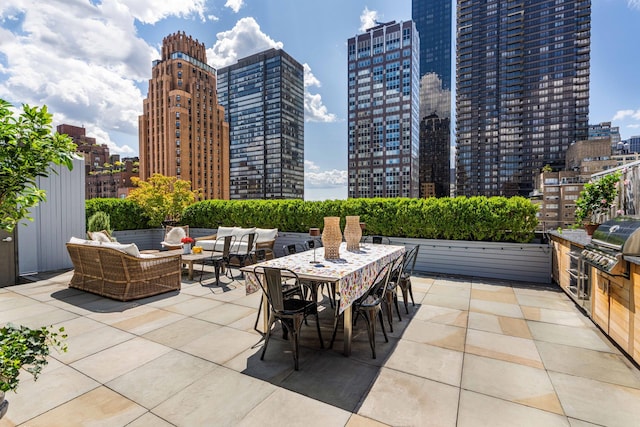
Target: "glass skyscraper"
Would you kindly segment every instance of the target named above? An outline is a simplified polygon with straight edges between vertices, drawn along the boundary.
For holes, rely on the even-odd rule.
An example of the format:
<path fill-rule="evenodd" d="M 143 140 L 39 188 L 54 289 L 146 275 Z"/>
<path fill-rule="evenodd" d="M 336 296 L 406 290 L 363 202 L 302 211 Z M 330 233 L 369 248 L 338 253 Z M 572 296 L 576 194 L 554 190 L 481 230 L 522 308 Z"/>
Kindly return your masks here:
<path fill-rule="evenodd" d="M 534 177 L 545 164 L 561 167 L 564 163 L 565 152 L 572 142 L 587 138 L 588 128 L 591 2 L 587 0 L 478 1 L 458 0 L 457 5 L 456 168 L 457 195 L 520 195 L 527 196 L 533 191 Z"/>
<path fill-rule="evenodd" d="M 368 197 L 418 197 L 419 108 L 419 38 L 413 21 L 399 22 L 395 21 L 378 25 L 348 40 L 348 194 L 349 198 Z"/>
<path fill-rule="evenodd" d="M 235 64 L 218 70 L 218 91 L 220 103 L 224 108 L 230 131 L 230 199 L 304 199 L 304 71 L 302 65 L 281 49 L 271 49 L 240 60 Z"/>
<path fill-rule="evenodd" d="M 420 174 L 420 197 L 432 195 L 442 197 L 450 195 L 450 168 L 451 94 L 452 6 L 452 0 L 412 0 L 412 17 L 420 37 L 420 158 L 419 162 Z M 425 189 L 433 188 L 433 195 Z"/>

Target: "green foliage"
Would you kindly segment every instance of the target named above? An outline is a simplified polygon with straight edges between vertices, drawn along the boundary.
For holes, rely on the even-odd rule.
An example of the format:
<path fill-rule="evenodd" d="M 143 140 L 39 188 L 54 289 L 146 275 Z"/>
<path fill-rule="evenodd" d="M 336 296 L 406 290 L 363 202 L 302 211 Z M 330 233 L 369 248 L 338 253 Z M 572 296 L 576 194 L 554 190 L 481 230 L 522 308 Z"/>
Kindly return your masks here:
<path fill-rule="evenodd" d="M 621 176 L 620 171 L 603 176 L 596 181 L 585 183 L 584 188 L 576 202 L 576 209 L 575 216 L 578 223 L 586 222 L 594 224 L 602 222 L 605 216 L 609 214 L 615 200 L 618 194 L 618 188 Z"/>
<path fill-rule="evenodd" d="M 0 329 L 0 391 L 15 391 L 19 384 L 19 371 L 24 370 L 32 374 L 36 381 L 43 367 L 47 365 L 46 357 L 50 354 L 50 346 L 62 352 L 67 352 L 67 345 L 62 341 L 68 337 L 64 332 L 64 328 L 60 328 L 56 331 L 52 326 L 33 329 L 23 326 L 17 326 L 9 323 Z"/>
<path fill-rule="evenodd" d="M 109 215 L 105 212 L 101 211 L 97 211 L 88 219 L 87 224 L 87 231 L 92 232 L 100 231 L 105 230 L 110 233 L 112 232 Z"/>
<path fill-rule="evenodd" d="M 338 216 L 342 218 L 341 227 L 347 215 L 360 215 L 360 221 L 366 223 L 365 234 L 415 238 L 461 240 L 515 242 L 528 242 L 532 240 L 537 222 L 537 207 L 524 197 L 505 198 L 501 197 L 449 198 L 410 199 L 406 198 L 382 198 L 317 201 L 285 200 L 257 200 L 235 201 L 209 200 L 194 203 L 185 209 L 182 216 L 182 223 L 192 227 L 213 228 L 220 226 L 232 226 L 274 228 L 284 231 L 305 233 L 312 227 L 324 228 L 324 216 Z"/>
<path fill-rule="evenodd" d="M 114 198 L 93 198 L 85 201 L 85 212 L 88 225 L 91 217 L 97 212 L 104 212 L 110 217 L 110 224 L 113 230 L 128 230 L 149 228 L 148 222 L 149 220 L 140 206 L 131 200 Z"/>
<path fill-rule="evenodd" d="M 52 132 L 52 115 L 48 113 L 46 105 L 40 108 L 23 105 L 23 112 L 16 116 L 11 110 L 11 104 L 0 98 L 0 229 L 11 232 L 19 221 L 25 218 L 30 219 L 30 209 L 46 199 L 46 192 L 36 186 L 37 177 L 46 177 L 52 172 L 51 163 L 66 166 L 70 171 L 73 167 L 72 160 L 77 147 L 68 136 Z"/>
<path fill-rule="evenodd" d="M 198 193 L 191 190 L 191 182 L 174 177 L 170 177 L 155 173 L 146 182 L 134 177 L 131 179 L 133 184 L 138 187 L 131 191 L 128 198 L 140 205 L 148 218 L 148 224 L 151 226 L 160 226 L 164 220 L 171 220 L 180 221 L 183 210 L 198 199 Z"/>

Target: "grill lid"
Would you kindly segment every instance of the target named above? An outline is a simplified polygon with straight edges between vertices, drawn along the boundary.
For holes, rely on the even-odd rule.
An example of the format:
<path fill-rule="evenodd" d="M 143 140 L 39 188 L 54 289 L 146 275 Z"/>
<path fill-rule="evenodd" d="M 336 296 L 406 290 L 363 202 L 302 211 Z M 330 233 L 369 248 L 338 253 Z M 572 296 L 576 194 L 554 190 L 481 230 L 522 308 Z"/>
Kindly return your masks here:
<path fill-rule="evenodd" d="M 627 255 L 636 256 L 640 256 L 640 217 L 620 216 L 605 222 L 598 227 L 593 234 L 590 246 L 605 248 Z"/>

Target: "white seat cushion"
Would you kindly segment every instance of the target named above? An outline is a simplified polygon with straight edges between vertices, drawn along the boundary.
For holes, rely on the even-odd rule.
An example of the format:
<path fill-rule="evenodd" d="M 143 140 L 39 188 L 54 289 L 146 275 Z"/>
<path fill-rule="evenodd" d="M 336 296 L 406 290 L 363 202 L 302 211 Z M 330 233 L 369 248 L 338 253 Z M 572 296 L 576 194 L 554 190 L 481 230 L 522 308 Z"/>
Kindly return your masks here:
<path fill-rule="evenodd" d="M 98 232 L 89 232 L 89 236 L 90 236 L 92 240 L 100 242 L 112 242 L 112 241 L 108 236 L 107 234 L 101 231 L 96 231 Z"/>
<path fill-rule="evenodd" d="M 225 237 L 231 235 L 236 235 L 235 232 L 238 227 L 218 227 L 216 235 L 218 238 L 223 237 Z"/>
<path fill-rule="evenodd" d="M 69 243 L 76 244 L 94 245 L 98 245 L 101 243 L 97 241 L 83 239 L 75 237 L 71 237 L 69 241 Z"/>

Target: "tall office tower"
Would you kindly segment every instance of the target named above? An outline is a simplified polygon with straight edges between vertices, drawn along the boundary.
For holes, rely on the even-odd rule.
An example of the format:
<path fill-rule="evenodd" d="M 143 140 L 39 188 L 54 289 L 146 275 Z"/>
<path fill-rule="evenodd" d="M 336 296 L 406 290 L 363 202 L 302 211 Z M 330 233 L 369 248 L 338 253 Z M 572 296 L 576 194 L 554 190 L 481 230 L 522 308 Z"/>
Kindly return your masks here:
<path fill-rule="evenodd" d="M 207 64 L 205 46 L 182 32 L 169 35 L 163 39 L 162 58 L 153 62 L 152 77 L 149 81 L 148 95 L 143 104 L 143 115 L 139 116 L 140 178 L 144 180 L 156 173 L 191 181 L 192 189 L 201 191 L 204 199 L 229 199 L 229 126 L 224 120 L 224 110 L 218 103 L 216 89 L 216 70 Z"/>
<path fill-rule="evenodd" d="M 419 152 L 420 186 L 420 197 L 426 197 L 432 195 L 439 197 L 450 196 L 450 175 L 451 87 L 451 76 L 452 72 L 451 59 L 452 38 L 451 34 L 452 0 L 412 0 L 412 17 L 420 37 L 420 148 Z M 424 189 L 435 189 L 434 194 Z"/>
<path fill-rule="evenodd" d="M 545 164 L 560 167 L 564 164 L 565 152 L 572 142 L 586 139 L 588 130 L 590 39 L 590 0 L 536 0 L 524 2 L 490 0 L 482 1 L 457 0 L 457 23 L 456 160 L 457 195 L 529 195 L 533 189 L 534 177 Z"/>
<path fill-rule="evenodd" d="M 349 177 L 348 194 L 349 198 L 374 197 L 418 197 L 419 105 L 419 51 L 420 41 L 413 20 L 398 23 L 394 21 L 376 26 L 348 40 L 348 173 Z"/>
<path fill-rule="evenodd" d="M 302 65 L 281 49 L 270 49 L 242 59 L 236 63 L 218 70 L 218 90 L 220 102 L 225 109 L 226 118 L 230 127 L 230 199 L 283 199 L 304 198 L 304 70 Z"/>

